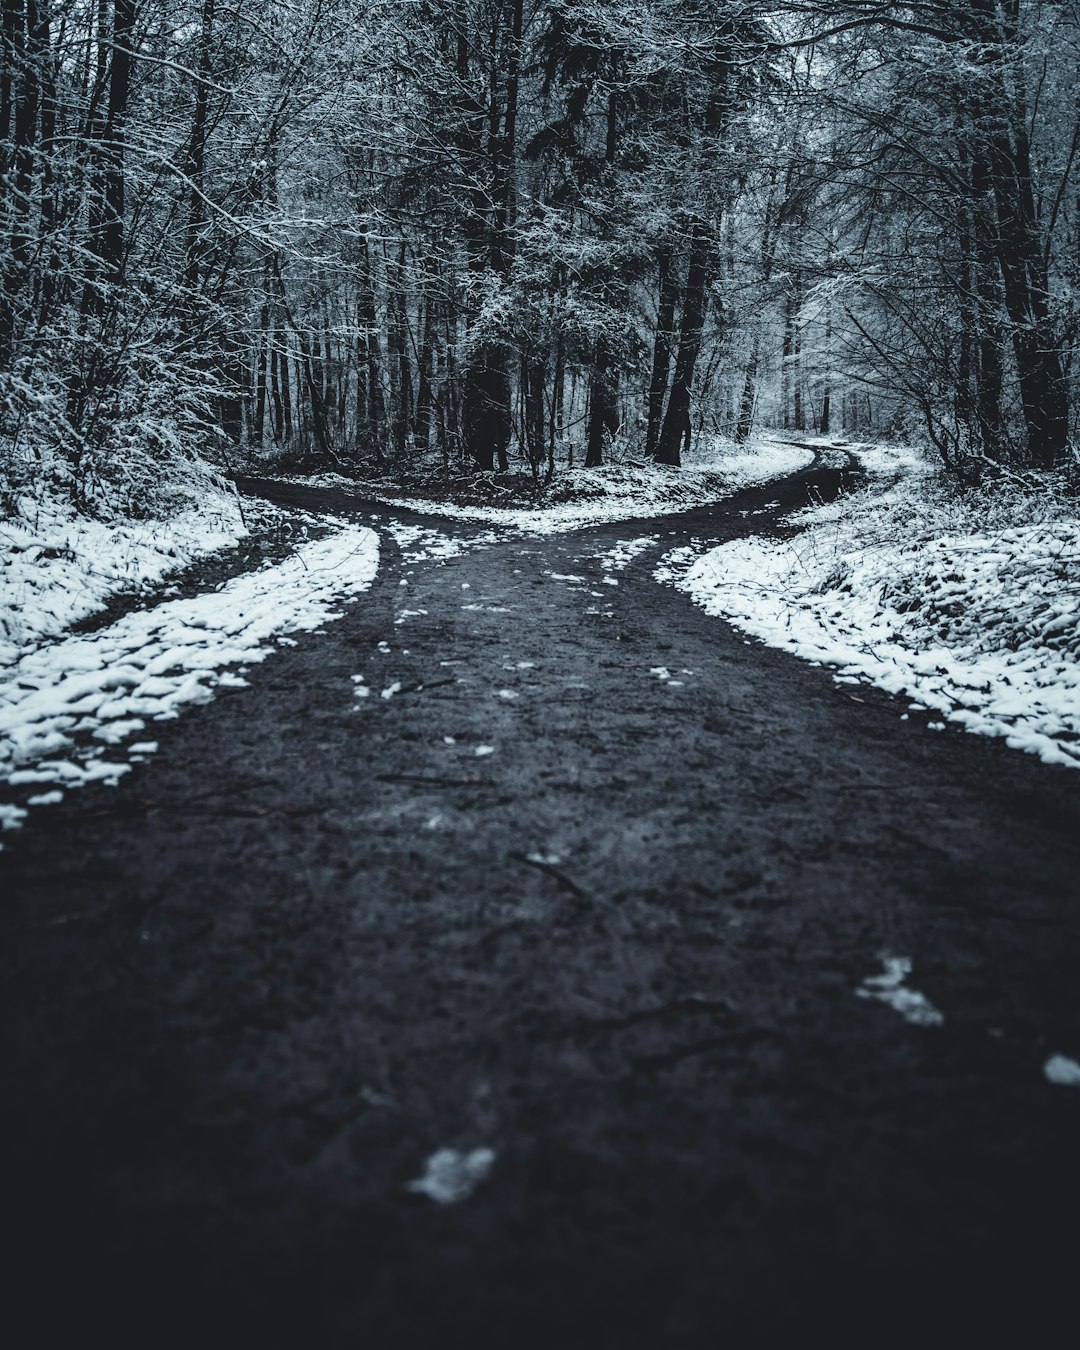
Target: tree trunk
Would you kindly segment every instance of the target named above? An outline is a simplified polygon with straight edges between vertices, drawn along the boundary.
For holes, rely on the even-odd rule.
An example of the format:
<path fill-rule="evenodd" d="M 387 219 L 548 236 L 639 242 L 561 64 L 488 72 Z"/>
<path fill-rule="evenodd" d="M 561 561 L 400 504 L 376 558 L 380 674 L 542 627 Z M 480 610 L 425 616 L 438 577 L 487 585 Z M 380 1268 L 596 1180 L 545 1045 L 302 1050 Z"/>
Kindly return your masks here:
<path fill-rule="evenodd" d="M 433 369 L 435 329 L 433 300 L 429 295 L 424 302 L 421 345 L 418 357 L 418 379 L 414 431 L 415 444 L 418 453 L 426 455 L 430 447 L 431 439 L 433 399 Z"/>
<path fill-rule="evenodd" d="M 256 392 L 255 409 L 252 427 L 252 443 L 257 450 L 263 446 L 268 398 L 268 376 L 270 353 L 269 302 L 264 300 L 259 313 L 259 337 L 255 377 Z"/>
<path fill-rule="evenodd" d="M 548 443 L 548 462 L 545 481 L 551 483 L 555 473 L 557 439 L 558 433 L 563 417 L 565 393 L 565 346 L 563 333 L 561 329 L 557 332 Z"/>
<path fill-rule="evenodd" d="M 617 431 L 617 391 L 611 372 L 611 364 L 601 352 L 594 361 L 590 375 L 589 406 L 585 468 L 597 468 L 603 463 L 603 452 L 606 439 Z"/>
<path fill-rule="evenodd" d="M 647 419 L 645 453 L 647 458 L 654 458 L 659 439 L 673 348 L 675 307 L 678 299 L 678 285 L 671 249 L 666 247 L 657 252 L 659 286 L 658 307 L 651 375 L 647 398 Z"/>
<path fill-rule="evenodd" d="M 2 14 L 0 18 L 0 39 L 3 58 L 0 62 L 0 148 L 0 191 L 7 195 L 6 175 L 9 167 L 9 161 L 6 147 L 12 135 L 11 123 L 15 100 L 17 55 L 22 46 L 22 5 L 19 0 L 2 0 Z"/>
<path fill-rule="evenodd" d="M 462 425 L 465 442 L 472 457 L 482 471 L 493 472 L 497 461 L 502 471 L 507 463 L 507 452 L 512 432 L 511 387 L 502 350 L 486 347 L 475 355 L 462 380 Z"/>
<path fill-rule="evenodd" d="M 195 83 L 192 125 L 185 168 L 190 187 L 186 245 L 185 284 L 193 300 L 198 289 L 200 258 L 204 245 L 202 234 L 206 224 L 204 181 L 208 119 L 208 83 L 211 71 L 211 45 L 215 14 L 215 0 L 203 0 L 197 69 L 198 78 Z"/>
<path fill-rule="evenodd" d="M 523 397 L 523 438 L 531 470 L 535 478 L 544 460 L 545 446 L 545 410 L 546 364 L 542 357 L 534 352 L 522 352 L 520 379 Z"/>
<path fill-rule="evenodd" d="M 357 379 L 365 389 L 363 401 L 366 409 L 366 434 L 377 464 L 382 462 L 384 447 L 385 409 L 382 380 L 382 357 L 369 243 L 364 240 L 358 302 L 358 320 L 361 333 L 363 360 Z"/>
<path fill-rule="evenodd" d="M 118 279 L 123 269 L 125 214 L 125 135 L 136 12 L 135 0 L 114 0 L 108 110 L 105 138 L 105 222 L 102 237 L 101 257 L 108 274 Z"/>
<path fill-rule="evenodd" d="M 795 431 L 804 432 L 806 428 L 803 401 L 803 388 L 801 362 L 801 345 L 802 275 L 797 271 L 794 278 L 791 314 L 790 355 L 792 398 L 792 426 Z"/>
<path fill-rule="evenodd" d="M 709 233 L 705 221 L 697 217 L 692 228 L 690 253 L 680 325 L 678 350 L 668 403 L 655 456 L 657 462 L 677 466 L 681 463 L 680 448 L 689 425 L 693 378 L 701 343 L 708 298 Z"/>
<path fill-rule="evenodd" d="M 501 7 L 496 7 L 492 16 L 488 150 L 490 163 L 492 204 L 489 261 L 496 278 L 506 278 L 512 262 L 512 228 L 515 212 L 513 169 L 515 153 L 524 0 L 512 0 L 510 15 L 511 29 L 506 55 L 505 112 L 500 123 L 498 103 L 498 40 L 502 19 Z M 492 471 L 497 463 L 500 471 L 508 469 L 507 453 L 513 428 L 512 385 L 507 365 L 507 355 L 499 343 L 480 342 L 462 378 L 462 429 L 467 450 L 482 471 Z M 483 194 L 472 212 L 474 234 L 483 216 Z M 483 256 L 475 246 L 470 253 L 470 268 L 482 270 Z"/>
<path fill-rule="evenodd" d="M 388 302 L 387 349 L 390 368 L 391 416 L 391 442 L 399 464 L 403 463 L 412 427 L 412 380 L 408 349 L 408 338 L 404 281 L 405 248 L 402 244 L 396 264 L 388 269 Z"/>
<path fill-rule="evenodd" d="M 760 336 L 756 331 L 753 338 L 751 353 L 747 363 L 739 409 L 734 435 L 735 442 L 742 445 L 748 440 L 752 429 L 756 398 L 756 385 L 759 362 Z"/>
<path fill-rule="evenodd" d="M 278 441 L 286 444 L 292 441 L 294 428 L 293 423 L 293 410 L 291 390 L 291 366 L 288 339 L 286 330 L 279 328 L 276 333 L 272 361 L 272 370 L 274 374 L 275 407 L 276 417 L 276 432 Z"/>
<path fill-rule="evenodd" d="M 18 92 L 15 105 L 13 148 L 14 152 L 14 190 L 12 202 L 11 255 L 13 277 L 19 278 L 28 263 L 31 239 L 28 232 L 33 186 L 40 91 L 40 38 L 36 0 L 25 0 L 25 36 L 20 23 L 17 29 L 15 55 L 19 62 Z"/>
<path fill-rule="evenodd" d="M 785 291 L 781 371 L 781 391 L 782 425 L 785 430 L 791 429 L 791 361 L 794 348 L 795 309 L 793 292 L 789 284 Z"/>
<path fill-rule="evenodd" d="M 1033 188 L 1030 144 L 1027 127 L 1028 111 L 1018 21 L 1018 0 L 994 6 L 987 0 L 977 0 L 973 7 L 983 44 L 978 57 L 986 72 L 983 97 L 976 105 L 997 216 L 997 247 L 1005 304 L 1012 330 L 1012 341 L 1026 432 L 1029 463 L 1040 469 L 1051 469 L 1063 461 L 1067 450 L 1067 397 L 1060 342 L 1052 323 L 1044 242 Z"/>
<path fill-rule="evenodd" d="M 327 430 L 325 405 L 322 394 L 320 377 L 317 368 L 318 360 L 317 349 L 313 350 L 302 330 L 297 333 L 299 346 L 298 374 L 306 386 L 312 421 L 312 430 L 317 448 L 322 456 L 330 457 L 332 452 Z"/>

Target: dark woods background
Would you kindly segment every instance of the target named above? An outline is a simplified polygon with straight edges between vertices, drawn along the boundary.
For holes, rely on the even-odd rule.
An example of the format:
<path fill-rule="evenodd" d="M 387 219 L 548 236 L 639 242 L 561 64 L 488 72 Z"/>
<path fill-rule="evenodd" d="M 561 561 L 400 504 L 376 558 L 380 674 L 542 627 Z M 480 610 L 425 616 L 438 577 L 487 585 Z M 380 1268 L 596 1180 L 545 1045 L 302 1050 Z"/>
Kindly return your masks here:
<path fill-rule="evenodd" d="M 673 464 L 701 437 L 745 441 L 755 427 L 928 439 L 965 480 L 1005 467 L 1047 471 L 1065 462 L 1075 403 L 1080 216 L 1077 192 L 1079 6 L 1019 0 L 948 0 L 920 4 L 642 0 L 632 4 L 466 0 L 3 0 L 3 61 L 0 88 L 0 471 L 6 488 L 45 473 L 88 508 L 158 509 L 174 486 L 239 448 L 277 466 L 375 468 L 424 473 L 523 466 L 537 476 L 629 454 Z"/>

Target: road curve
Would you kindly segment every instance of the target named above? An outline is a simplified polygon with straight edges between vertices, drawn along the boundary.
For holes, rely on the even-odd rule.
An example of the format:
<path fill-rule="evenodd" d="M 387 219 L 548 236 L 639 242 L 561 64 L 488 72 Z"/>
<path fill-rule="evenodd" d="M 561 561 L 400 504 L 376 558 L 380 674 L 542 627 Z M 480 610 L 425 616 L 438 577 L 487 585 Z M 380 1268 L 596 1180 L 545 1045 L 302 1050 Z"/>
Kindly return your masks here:
<path fill-rule="evenodd" d="M 86 788 L 69 808 L 38 812 L 0 857 L 4 890 L 0 955 L 8 1226 L 18 1239 L 10 1295 L 46 1346 L 78 1329 L 105 1328 L 115 1346 L 208 1345 L 618 1347 L 791 1346 L 794 1337 L 866 1343 L 1039 1340 L 1073 1292 L 1080 1090 L 1048 1082 L 1042 1067 L 1055 1052 L 1079 1056 L 1080 778 L 971 735 L 934 733 L 877 690 L 841 688 L 822 670 L 745 639 L 651 576 L 660 555 L 689 542 L 730 539 L 840 485 L 841 473 L 816 467 L 718 505 L 670 517 L 476 546 L 449 560 L 407 561 L 386 532 L 377 583 L 342 619 L 250 671 L 249 684 L 160 727 L 160 754 L 113 789 Z M 480 527 L 414 517 L 328 490 L 262 485 L 261 491 L 294 505 L 421 524 L 473 541 Z M 491 1151 L 455 1204 L 410 1188 L 439 1150 Z M 646 535 L 651 541 L 620 571 L 610 550 Z"/>

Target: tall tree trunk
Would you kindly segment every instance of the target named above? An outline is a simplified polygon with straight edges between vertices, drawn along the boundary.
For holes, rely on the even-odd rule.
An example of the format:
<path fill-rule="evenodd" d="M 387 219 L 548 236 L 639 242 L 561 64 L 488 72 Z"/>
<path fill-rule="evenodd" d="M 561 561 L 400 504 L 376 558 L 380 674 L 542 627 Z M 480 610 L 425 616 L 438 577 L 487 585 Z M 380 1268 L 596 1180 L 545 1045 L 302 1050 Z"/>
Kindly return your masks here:
<path fill-rule="evenodd" d="M 469 451 L 482 471 L 493 471 L 497 462 L 502 470 L 507 462 L 506 454 L 512 434 L 511 383 L 507 372 L 504 351 L 487 345 L 473 357 L 463 382 L 462 407 L 463 434 Z"/>
<path fill-rule="evenodd" d="M 59 249 L 58 222 L 62 181 L 58 179 L 55 162 L 58 106 L 57 97 L 57 58 L 53 48 L 51 25 L 50 0 L 38 0 L 40 67 L 40 132 L 41 184 L 40 189 L 41 205 L 40 236 L 44 252 L 44 267 L 39 298 L 38 325 L 40 330 L 53 320 L 57 298 L 62 288 L 64 269 Z"/>
<path fill-rule="evenodd" d="M 658 307 L 650 381 L 647 398 L 647 419 L 645 453 L 647 458 L 654 458 L 660 434 L 673 348 L 675 310 L 678 298 L 678 282 L 671 248 L 665 247 L 657 252 L 659 290 Z"/>
<path fill-rule="evenodd" d="M 823 435 L 830 435 L 831 425 L 831 353 L 832 327 L 831 306 L 827 298 L 826 306 L 825 351 L 826 363 L 826 369 L 819 426 L 819 432 Z"/>
<path fill-rule="evenodd" d="M 259 330 L 255 377 L 256 392 L 254 417 L 251 430 L 253 446 L 258 450 L 262 447 L 264 440 L 268 393 L 268 374 L 270 354 L 270 330 L 269 323 L 270 311 L 268 299 L 264 299 L 259 315 Z"/>
<path fill-rule="evenodd" d="M 429 295 L 424 299 L 420 350 L 418 354 L 418 376 L 414 430 L 415 445 L 419 454 L 426 455 L 430 447 L 432 427 L 434 344 L 436 330 L 433 298 Z"/>
<path fill-rule="evenodd" d="M 387 335 L 387 350 L 390 364 L 391 414 L 391 435 L 393 448 L 399 463 L 403 463 L 412 427 L 413 399 L 411 367 L 408 350 L 408 331 L 404 285 L 405 247 L 402 243 L 395 265 L 388 264 Z"/>
<path fill-rule="evenodd" d="M 365 432 L 377 464 L 383 460 L 386 412 L 383 391 L 382 357 L 370 246 L 365 239 L 361 256 L 358 303 L 358 320 L 363 348 L 363 361 L 358 378 L 365 390 L 363 401 L 367 413 Z"/>
<path fill-rule="evenodd" d="M 7 147 L 12 135 L 11 123 L 15 102 L 16 77 L 23 40 L 23 6 L 20 0 L 2 0 L 2 11 L 0 15 L 0 80 L 0 191 L 7 197 L 7 183 L 6 176 L 9 166 Z"/>
<path fill-rule="evenodd" d="M 457 328 L 448 307 L 444 337 L 445 364 L 446 368 L 441 401 L 444 408 L 447 469 L 449 465 L 449 455 L 452 450 L 459 461 L 463 461 L 468 453 L 464 440 L 461 409 L 462 382 L 459 377 L 455 348 Z"/>
<path fill-rule="evenodd" d="M 790 284 L 785 288 L 784 305 L 784 321 L 781 360 L 781 391 L 782 425 L 785 431 L 791 428 L 791 362 L 794 346 L 795 308 L 793 291 Z"/>
<path fill-rule="evenodd" d="M 236 444 L 242 439 L 243 427 L 244 392 L 246 383 L 245 368 L 241 345 L 235 333 L 225 333 L 222 338 L 219 360 L 223 390 L 221 398 L 220 421 L 223 435 L 230 444 Z"/>
<path fill-rule="evenodd" d="M 562 328 L 557 331 L 548 440 L 548 462 L 545 481 L 550 483 L 555 475 L 557 436 L 563 419 L 565 392 L 565 343 Z"/>
<path fill-rule="evenodd" d="M 510 34 L 506 52 L 505 112 L 499 121 L 499 40 L 502 24 L 502 8 L 497 6 L 492 15 L 488 145 L 492 201 L 489 261 L 494 274 L 502 280 L 508 275 L 513 257 L 513 225 L 515 213 L 513 168 L 515 160 L 524 0 L 510 0 Z M 463 374 L 462 407 L 462 428 L 467 448 L 481 470 L 490 471 L 497 465 L 502 472 L 508 468 L 507 452 L 513 429 L 512 388 L 506 352 L 500 343 L 487 341 L 479 343 Z M 483 266 L 483 259 L 474 248 L 470 260 L 470 267 Z M 482 219 L 483 206 L 478 203 L 473 213 Z"/>
<path fill-rule="evenodd" d="M 606 439 L 616 432 L 618 424 L 617 401 L 617 388 L 613 378 L 610 360 L 601 347 L 595 358 L 590 371 L 589 400 L 585 468 L 597 468 L 603 463 L 603 452 Z"/>
<path fill-rule="evenodd" d="M 25 0 L 25 35 L 20 24 L 17 33 L 15 56 L 18 61 L 18 92 L 15 105 L 13 148 L 14 152 L 14 184 L 10 246 L 14 277 L 19 278 L 28 264 L 31 243 L 29 231 L 38 130 L 38 117 L 40 94 L 40 33 L 36 0 Z"/>
<path fill-rule="evenodd" d="M 523 439 L 532 473 L 536 477 L 544 460 L 546 364 L 542 356 L 534 351 L 522 351 L 520 377 L 523 407 Z"/>
<path fill-rule="evenodd" d="M 208 85 L 211 73 L 211 47 L 215 17 L 215 0 L 203 0 L 202 6 L 192 123 L 185 169 L 190 191 L 186 237 L 185 284 L 193 300 L 198 288 L 201 255 L 205 245 L 202 236 L 206 223 L 205 186 L 204 182 L 208 126 Z"/>
<path fill-rule="evenodd" d="M 996 210 L 998 256 L 1026 431 L 1029 462 L 1039 469 L 1051 469 L 1063 461 L 1067 448 L 1068 413 L 1061 344 L 1052 320 L 1044 243 L 1033 186 L 1027 102 L 1017 0 L 970 0 L 982 42 L 978 58 L 986 73 L 982 99 L 976 106 Z"/>
<path fill-rule="evenodd" d="M 801 321 L 802 297 L 802 275 L 796 270 L 794 281 L 794 293 L 792 299 L 791 358 L 792 404 L 792 426 L 795 431 L 804 432 L 806 428 L 803 401 L 803 385 L 801 355 L 802 341 Z"/>
<path fill-rule="evenodd" d="M 123 268 L 125 234 L 125 139 L 136 12 L 135 0 L 114 0 L 108 107 L 105 140 L 105 221 L 102 236 L 101 258 L 109 275 L 118 280 Z"/>
<path fill-rule="evenodd" d="M 708 270 L 710 235 L 706 222 L 698 216 L 692 226 L 690 252 L 680 325 L 678 349 L 668 402 L 655 457 L 658 462 L 676 466 L 681 463 L 680 448 L 686 436 L 690 421 L 691 394 L 695 368 L 700 350 L 708 297 L 709 274 Z"/>
<path fill-rule="evenodd" d="M 0 186 L 4 191 L 3 204 L 10 226 L 7 257 L 3 260 L 0 317 L 0 365 L 7 366 L 12 356 L 17 295 L 29 260 L 30 244 L 28 228 L 37 124 L 39 84 L 37 67 L 27 29 L 32 29 L 33 1 L 4 0 L 3 21 L 3 47 L 0 58 L 0 137 L 12 145 L 11 164 L 14 172 L 9 178 L 6 148 L 2 152 Z"/>
<path fill-rule="evenodd" d="M 752 343 L 752 349 L 747 362 L 739 408 L 733 439 L 739 444 L 743 444 L 748 440 L 752 429 L 756 398 L 756 385 L 760 354 L 760 334 L 755 331 Z"/>
<path fill-rule="evenodd" d="M 1004 326 L 1001 320 L 1000 297 L 989 259 L 981 248 L 976 263 L 976 307 L 977 339 L 975 374 L 976 388 L 976 415 L 980 441 L 984 453 L 997 461 L 1006 457 L 1006 432 L 1002 409 L 1003 359 L 1005 340 Z"/>
<path fill-rule="evenodd" d="M 104 296 L 100 283 L 105 222 L 104 179 L 105 171 L 103 147 L 106 131 L 100 105 L 107 89 L 109 66 L 109 0 L 96 0 L 96 66 L 84 131 L 86 147 L 88 195 L 88 213 L 86 243 L 86 259 L 83 270 L 83 284 L 80 302 L 80 328 L 92 315 L 100 315 L 104 309 Z M 76 397 L 82 398 L 81 388 Z"/>
<path fill-rule="evenodd" d="M 292 440 L 294 430 L 291 385 L 291 362 L 287 331 L 283 328 L 277 328 L 275 335 L 271 364 L 275 410 L 275 429 L 277 442 L 287 444 Z"/>

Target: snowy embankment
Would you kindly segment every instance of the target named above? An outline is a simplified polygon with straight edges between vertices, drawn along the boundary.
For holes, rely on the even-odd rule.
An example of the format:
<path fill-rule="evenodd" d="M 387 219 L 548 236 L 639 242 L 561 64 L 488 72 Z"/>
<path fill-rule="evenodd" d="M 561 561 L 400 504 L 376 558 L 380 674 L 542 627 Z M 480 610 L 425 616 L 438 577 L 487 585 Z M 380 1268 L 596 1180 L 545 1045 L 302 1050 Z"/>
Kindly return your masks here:
<path fill-rule="evenodd" d="M 378 499 L 386 505 L 463 520 L 495 523 L 532 535 L 546 535 L 628 519 L 656 517 L 718 501 L 738 491 L 799 471 L 811 463 L 815 453 L 807 448 L 765 438 L 740 448 L 718 439 L 696 452 L 680 469 L 657 465 L 611 464 L 595 470 L 578 469 L 562 471 L 543 503 L 534 508 L 480 504 L 463 505 L 440 498 L 415 497 L 388 492 L 384 486 L 365 484 L 332 473 L 299 480 L 310 485 L 348 488 Z"/>
<path fill-rule="evenodd" d="M 230 546 L 248 533 L 236 495 L 216 490 L 198 507 L 181 512 L 168 519 L 107 523 L 79 516 L 56 500 L 26 496 L 16 501 L 16 511 L 0 524 L 0 667 L 8 666 L 31 647 L 99 611 L 116 593 L 147 591 L 164 577 L 203 555 Z"/>
<path fill-rule="evenodd" d="M 332 535 L 304 546 L 285 562 L 234 578 L 219 590 L 193 598 L 172 600 L 132 614 L 99 631 L 43 645 L 26 653 L 0 676 L 0 777 L 15 787 L 30 785 L 43 789 L 27 801 L 28 806 L 55 804 L 66 789 L 90 781 L 116 782 L 129 766 L 155 751 L 157 742 L 145 738 L 148 722 L 174 718 L 185 705 L 209 701 L 216 686 L 243 686 L 243 669 L 266 658 L 279 645 L 295 645 L 289 634 L 315 630 L 341 615 L 340 605 L 370 587 L 378 566 L 378 537 L 371 529 L 339 525 Z M 0 824 L 18 826 L 26 812 L 24 807 L 0 807 Z M 100 755 L 106 745 L 111 759 Z"/>
<path fill-rule="evenodd" d="M 851 447 L 870 472 L 867 489 L 790 518 L 804 530 L 788 540 L 742 539 L 716 548 L 693 560 L 668 556 L 657 577 L 674 581 L 710 613 L 724 617 L 741 630 L 812 661 L 839 667 L 835 679 L 844 683 L 868 682 L 911 700 L 911 710 L 930 710 L 944 720 L 929 723 L 939 731 L 947 720 L 967 730 L 1000 737 L 1050 763 L 1080 767 L 1080 523 L 1074 501 L 952 493 L 928 467 L 880 449 Z"/>

